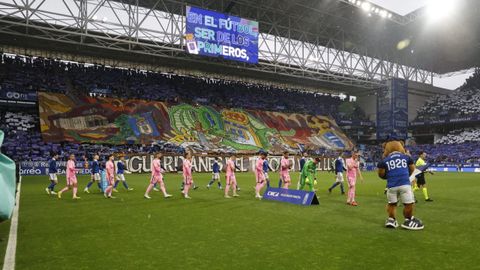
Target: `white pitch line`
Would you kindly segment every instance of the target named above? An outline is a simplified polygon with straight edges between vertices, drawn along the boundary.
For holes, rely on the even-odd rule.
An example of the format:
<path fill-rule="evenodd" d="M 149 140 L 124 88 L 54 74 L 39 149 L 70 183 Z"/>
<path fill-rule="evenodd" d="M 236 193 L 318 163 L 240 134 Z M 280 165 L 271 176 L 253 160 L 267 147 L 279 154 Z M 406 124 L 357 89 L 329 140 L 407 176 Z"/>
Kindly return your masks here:
<path fill-rule="evenodd" d="M 17 186 L 16 201 L 11 221 L 9 237 L 5 257 L 4 259 L 3 270 L 15 270 L 15 259 L 16 255 L 17 237 L 18 225 L 19 205 L 20 201 L 21 181 L 21 175 L 19 182 Z"/>

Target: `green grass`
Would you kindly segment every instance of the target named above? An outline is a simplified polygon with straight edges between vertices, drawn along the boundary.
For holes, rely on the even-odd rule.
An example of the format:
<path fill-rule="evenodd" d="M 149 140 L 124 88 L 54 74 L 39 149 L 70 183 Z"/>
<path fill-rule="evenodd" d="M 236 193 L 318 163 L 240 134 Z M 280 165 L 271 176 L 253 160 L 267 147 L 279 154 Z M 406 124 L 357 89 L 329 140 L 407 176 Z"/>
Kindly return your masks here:
<path fill-rule="evenodd" d="M 4 257 L 6 250 L 8 239 L 9 230 L 10 226 L 10 222 L 8 221 L 3 221 L 5 222 L 0 222 L 0 269 L 2 269 L 4 261 Z"/>
<path fill-rule="evenodd" d="M 23 177 L 16 269 L 249 269 L 480 269 L 478 255 L 480 212 L 478 193 L 480 182 L 478 175 L 468 174 L 441 173 L 427 177 L 430 195 L 436 201 L 427 204 L 420 199 L 415 214 L 427 224 L 424 231 L 389 230 L 382 227 L 386 217 L 383 190 L 385 184 L 372 173 L 365 173 L 366 182 L 357 184 L 357 197 L 360 207 L 348 207 L 337 189 L 331 196 L 325 191 L 334 179 L 332 174 L 320 173 L 318 183 L 320 206 L 305 207 L 281 203 L 255 200 L 253 191 L 254 179 L 252 174 L 240 174 L 236 176 L 242 189 L 240 198 L 228 200 L 223 198 L 223 193 L 216 189 L 206 190 L 204 186 L 210 178 L 210 174 L 195 174 L 195 180 L 201 188 L 191 192 L 192 200 L 181 199 L 179 191 L 180 175 L 166 174 L 168 189 L 176 197 L 166 200 L 158 193 L 152 191 L 152 201 L 141 198 L 149 177 L 145 175 L 127 175 L 128 182 L 135 190 L 127 193 L 122 187 L 115 200 L 104 199 L 100 193 L 82 194 L 81 201 L 73 201 L 69 192 L 61 200 L 45 195 L 46 177 Z M 6 230 L 1 223 L 0 238 L 5 239 Z M 81 190 L 88 178 L 80 177 Z M 60 177 L 61 187 L 65 184 L 64 177 Z"/>

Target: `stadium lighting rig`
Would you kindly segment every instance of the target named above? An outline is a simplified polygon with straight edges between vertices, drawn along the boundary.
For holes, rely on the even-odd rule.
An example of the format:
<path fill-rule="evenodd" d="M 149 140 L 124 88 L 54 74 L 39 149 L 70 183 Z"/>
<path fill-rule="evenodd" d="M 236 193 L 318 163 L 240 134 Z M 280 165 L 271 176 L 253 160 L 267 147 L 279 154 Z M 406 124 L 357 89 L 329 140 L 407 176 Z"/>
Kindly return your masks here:
<path fill-rule="evenodd" d="M 382 18 L 385 18 L 392 19 L 394 15 L 390 12 L 387 10 L 368 1 L 358 0 L 341 0 L 341 1 L 360 8 L 361 9 L 365 12 L 366 12 L 369 17 L 376 15 Z"/>
<path fill-rule="evenodd" d="M 430 22 L 434 22 L 443 21 L 453 16 L 458 6 L 459 2 L 458 0 L 428 0 L 424 6 L 403 16 L 388 10 L 367 0 L 338 0 L 340 1 L 356 7 L 365 12 L 368 17 L 376 16 L 396 22 L 404 25 L 421 17 L 426 16 Z"/>

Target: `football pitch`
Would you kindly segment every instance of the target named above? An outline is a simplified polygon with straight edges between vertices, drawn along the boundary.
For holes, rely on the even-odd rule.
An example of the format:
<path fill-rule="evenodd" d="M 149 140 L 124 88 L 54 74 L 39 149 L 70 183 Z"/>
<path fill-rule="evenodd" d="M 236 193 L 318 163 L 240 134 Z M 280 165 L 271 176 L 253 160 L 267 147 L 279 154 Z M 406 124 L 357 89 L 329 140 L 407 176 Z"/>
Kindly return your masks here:
<path fill-rule="evenodd" d="M 73 201 L 68 191 L 61 200 L 47 195 L 44 190 L 48 183 L 47 177 L 23 177 L 21 197 L 16 260 L 16 269 L 249 269 L 480 269 L 478 251 L 480 239 L 480 201 L 478 197 L 480 178 L 478 174 L 442 173 L 427 176 L 432 203 L 425 203 L 421 192 L 416 193 L 418 200 L 416 215 L 426 224 L 423 231 L 392 230 L 383 227 L 386 218 L 384 188 L 386 183 L 373 173 L 364 173 L 365 181 L 357 184 L 358 207 L 347 206 L 338 188 L 330 196 L 326 190 L 333 182 L 333 173 L 319 173 L 317 186 L 320 206 L 300 206 L 254 199 L 254 178 L 252 173 L 236 174 L 241 189 L 239 198 L 225 199 L 216 186 L 207 191 L 205 187 L 212 174 L 194 174 L 194 180 L 200 188 L 190 193 L 192 200 L 182 199 L 179 188 L 181 176 L 177 174 L 165 174 L 167 189 L 175 197 L 165 200 L 159 192 L 151 192 L 152 200 L 143 199 L 143 194 L 149 179 L 148 175 L 126 175 L 129 185 L 136 190 L 127 192 L 120 184 L 115 199 L 106 200 L 93 185 L 91 194 L 79 193 L 81 200 Z M 0 228 L 0 251 L 3 258 L 8 232 L 8 223 L 1 223 Z M 79 176 L 79 191 L 83 190 L 88 176 Z M 60 175 L 60 183 L 56 190 L 64 187 L 65 177 Z M 278 181 L 278 174 L 270 173 L 275 186 Z M 295 184 L 299 174 L 291 174 Z M 397 217 L 403 222 L 400 208 Z"/>

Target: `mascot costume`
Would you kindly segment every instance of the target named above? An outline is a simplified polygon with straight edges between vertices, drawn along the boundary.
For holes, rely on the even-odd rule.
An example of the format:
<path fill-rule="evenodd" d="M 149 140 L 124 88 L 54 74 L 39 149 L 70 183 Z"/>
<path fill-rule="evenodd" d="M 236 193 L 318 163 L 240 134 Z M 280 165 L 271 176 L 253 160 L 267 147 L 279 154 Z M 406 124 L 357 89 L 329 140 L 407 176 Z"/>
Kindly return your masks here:
<path fill-rule="evenodd" d="M 403 142 L 395 138 L 391 138 L 385 143 L 383 145 L 384 152 L 382 161 L 377 164 L 379 177 L 387 181 L 387 191 L 386 193 L 388 202 L 387 206 L 388 218 L 385 224 L 386 228 L 396 228 L 399 226 L 396 219 L 396 209 L 399 199 L 404 205 L 404 209 L 403 214 L 405 219 L 401 226 L 402 228 L 410 230 L 420 230 L 424 228 L 423 222 L 413 216 L 415 200 L 410 182 L 410 176 L 414 172 L 415 168 L 414 162 L 410 156 L 406 154 Z"/>

